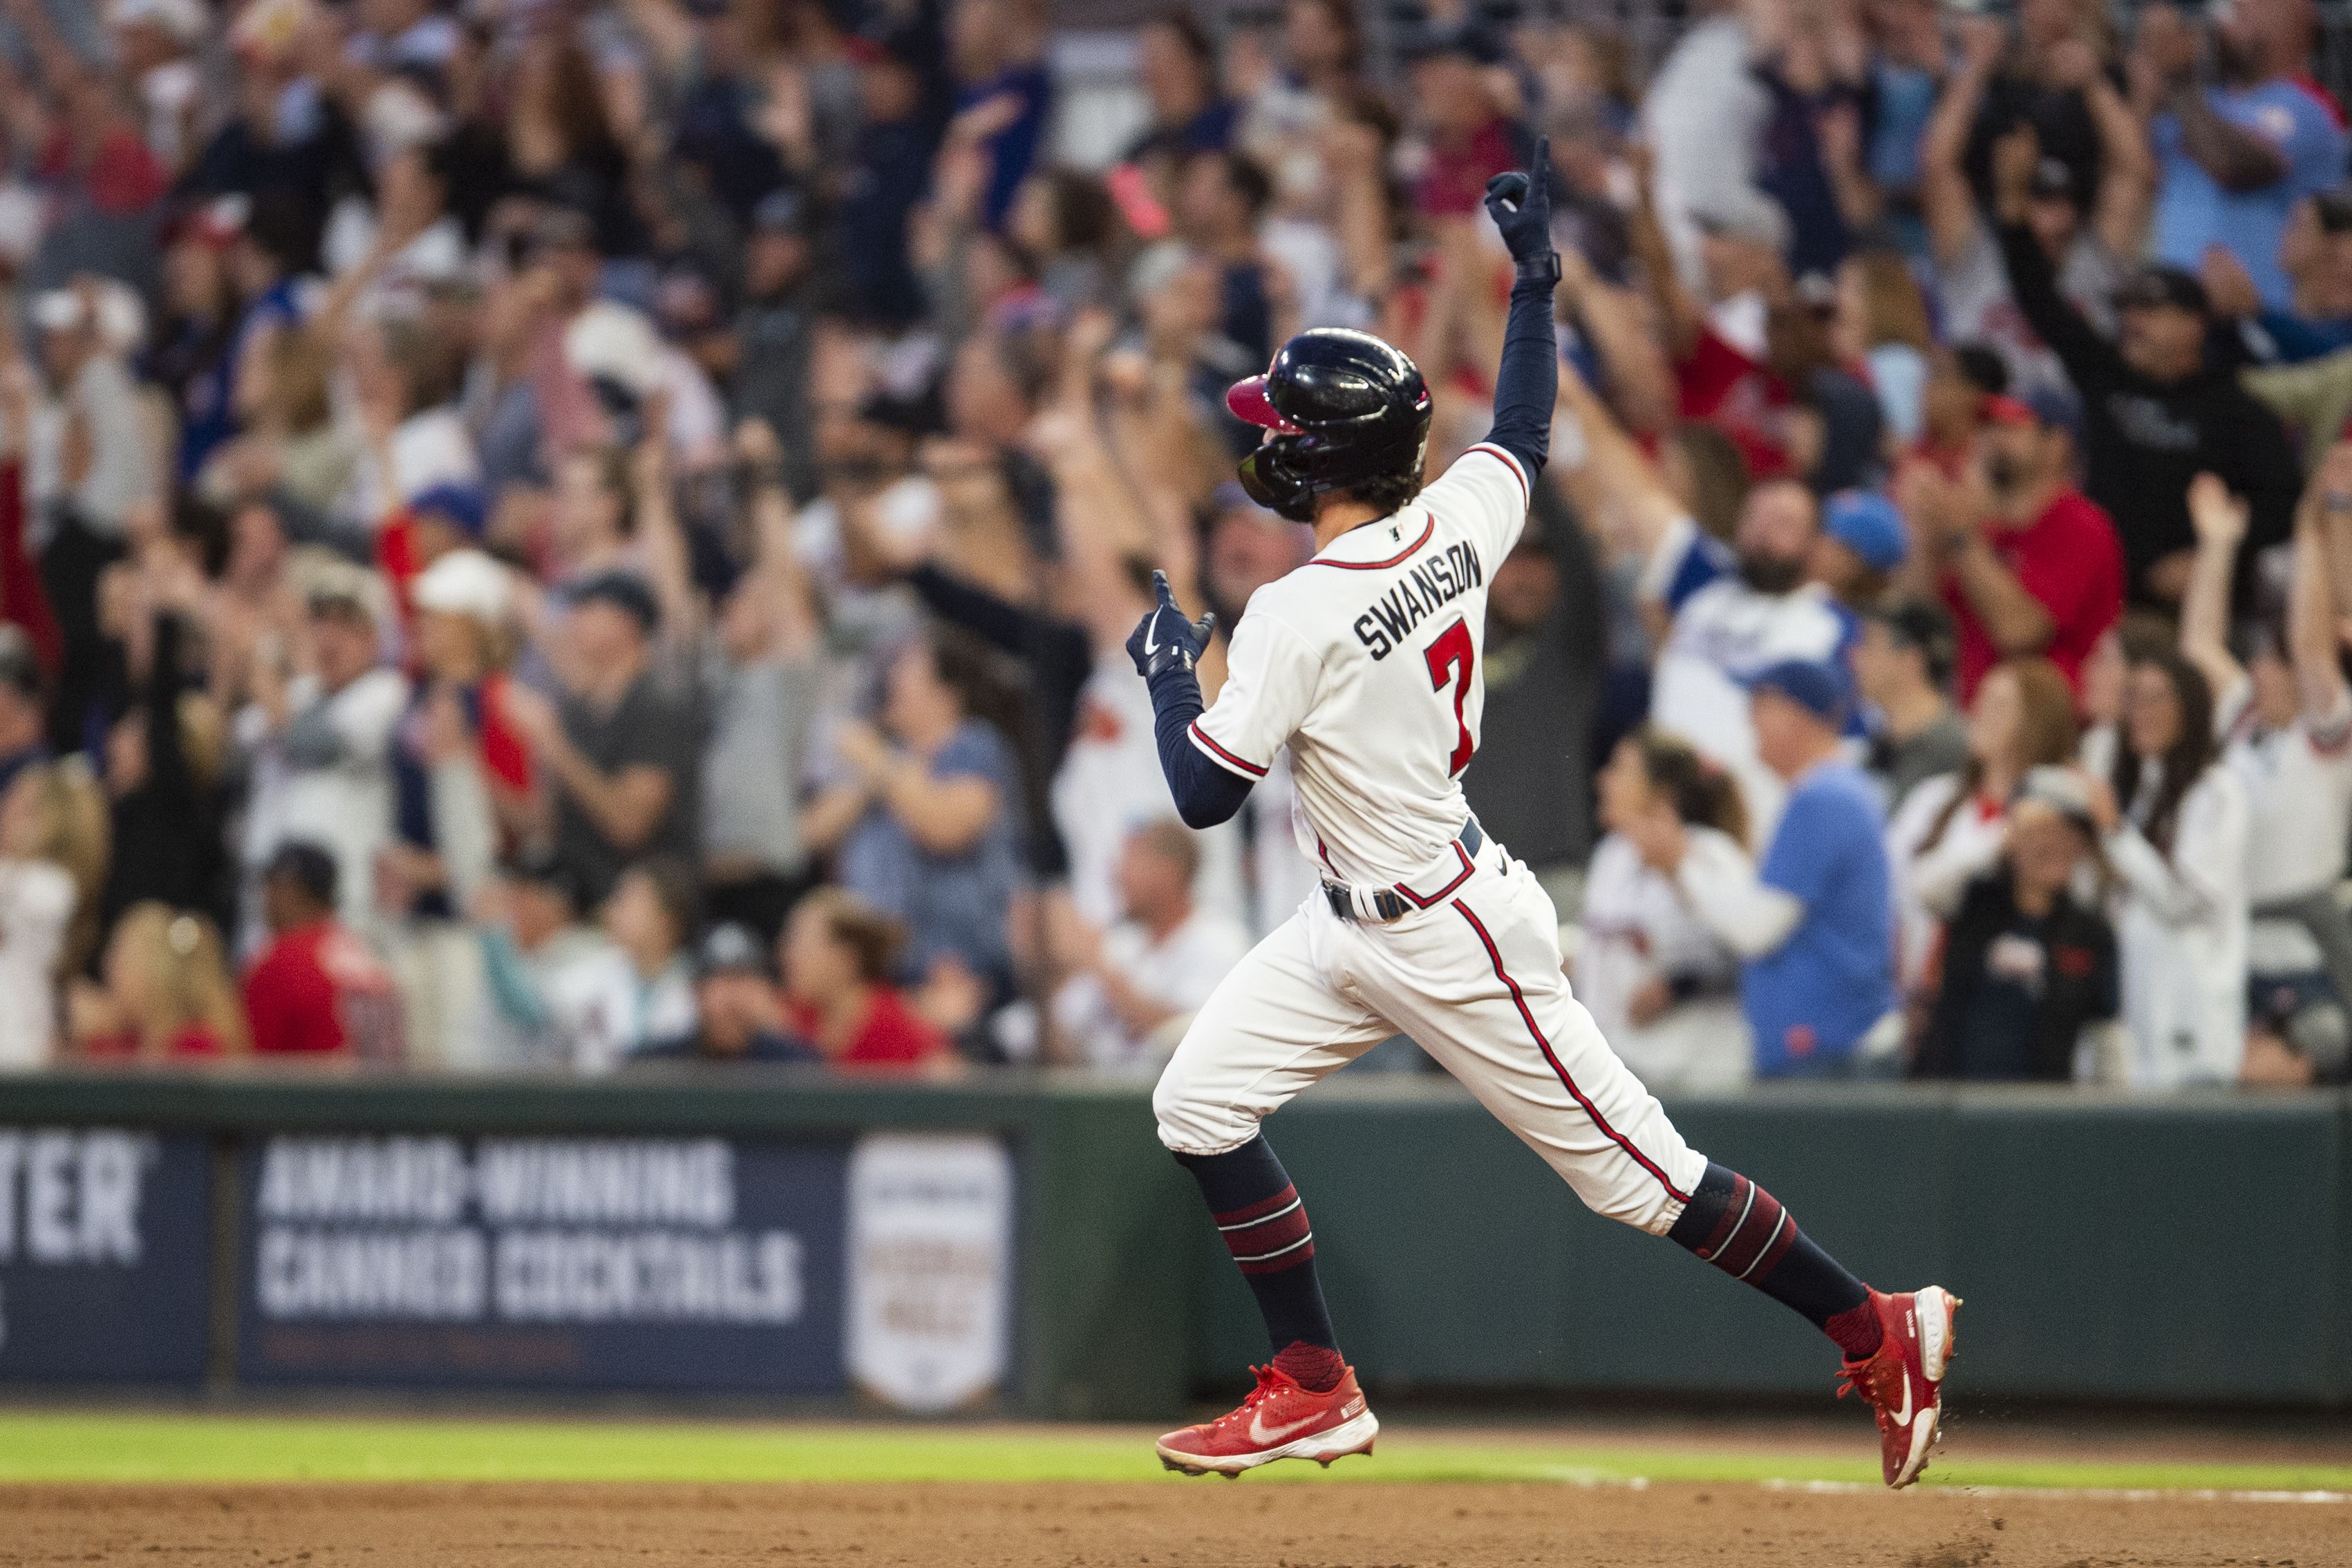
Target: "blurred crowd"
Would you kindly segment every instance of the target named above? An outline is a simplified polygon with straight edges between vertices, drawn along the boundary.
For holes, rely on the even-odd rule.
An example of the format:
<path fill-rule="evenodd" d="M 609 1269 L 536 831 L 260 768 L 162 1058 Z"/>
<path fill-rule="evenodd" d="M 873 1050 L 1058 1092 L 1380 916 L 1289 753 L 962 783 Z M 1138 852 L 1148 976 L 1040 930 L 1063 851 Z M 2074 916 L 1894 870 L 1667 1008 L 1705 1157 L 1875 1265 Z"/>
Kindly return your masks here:
<path fill-rule="evenodd" d="M 1075 81 L 1035 0 L 0 0 L 0 1066 L 309 1052 L 454 1070 L 751 1059 L 925 1073 L 1008 1061 L 1150 1071 L 1238 956 L 1316 889 L 1279 766 L 1230 825 L 1185 830 L 1160 779 L 1147 692 L 1121 650 L 1158 570 L 1228 627 L 1313 545 L 1231 482 L 1252 439 L 1221 396 L 1301 327 L 1361 326 L 1406 349 L 1436 392 L 1432 474 L 1486 428 L 1511 268 L 1478 198 L 1544 134 L 1555 159 L 1562 405 L 1525 540 L 1492 576 L 1484 744 L 1465 781 L 1482 824 L 1564 895 L 1578 994 L 1654 1088 L 1716 1089 L 1777 1075 L 2093 1080 L 2144 1086 L 2341 1080 L 2352 1052 L 2352 934 L 2338 893 L 2352 837 L 2352 199 L 2343 110 L 2315 78 L 2309 0 L 2231 0 L 2204 13 L 2026 0 L 2007 18 L 1911 0 L 1741 0 L 1694 16 L 1655 60 L 1578 7 L 1172 9 L 1117 36 L 1129 75 Z"/>

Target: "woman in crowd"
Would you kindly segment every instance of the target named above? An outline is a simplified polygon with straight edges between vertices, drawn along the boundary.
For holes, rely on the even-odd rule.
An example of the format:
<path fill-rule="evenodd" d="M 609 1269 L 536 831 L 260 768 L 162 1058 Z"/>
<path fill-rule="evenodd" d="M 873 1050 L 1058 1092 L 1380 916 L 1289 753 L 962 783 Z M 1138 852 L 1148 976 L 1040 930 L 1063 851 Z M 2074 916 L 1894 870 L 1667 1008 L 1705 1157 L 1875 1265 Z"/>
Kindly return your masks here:
<path fill-rule="evenodd" d="M 696 1023 L 694 971 L 687 943 L 692 930 L 697 890 L 691 868 L 672 858 L 656 858 L 638 863 L 622 873 L 604 906 L 602 922 L 607 935 L 628 959 L 635 981 L 632 1020 L 625 1032 L 631 1051 L 652 1043 L 692 1035 Z"/>
<path fill-rule="evenodd" d="M 1674 880 L 1646 863 L 1626 831 L 1639 819 L 1655 810 L 1674 813 L 1688 831 L 1690 854 L 1718 857 L 1747 856 L 1745 812 L 1735 780 L 1679 740 L 1646 727 L 1619 742 L 1599 777 L 1599 817 L 1607 833 L 1593 853 L 1584 893 L 1581 943 L 1575 959 L 1575 990 L 1612 1047 L 1654 1092 L 1736 1088 L 1748 1077 L 1749 1043 L 1738 994 L 1738 960 L 1687 907 Z"/>
<path fill-rule="evenodd" d="M 1999 1081 L 2063 1081 L 2076 1075 L 2086 1029 L 2115 1017 L 2118 1007 L 2116 944 L 2114 930 L 2096 905 L 2077 894 L 2078 874 L 2098 853 L 2089 786 L 2080 774 L 2053 767 L 2030 768 L 2008 812 L 2001 856 L 1991 870 L 1969 883 L 1948 929 L 1939 966 L 1939 985 L 1913 1071 L 1916 1077 Z"/>
<path fill-rule="evenodd" d="M 2073 763 L 2077 742 L 2074 699 L 2063 672 L 2045 659 L 2018 657 L 1993 667 L 1980 683 L 1969 715 L 1969 763 L 1962 771 L 1925 779 L 1906 796 L 1887 828 L 1888 852 L 1895 877 L 1899 923 L 1899 972 L 1906 992 L 1916 999 L 1927 987 L 1940 924 L 1957 910 L 1969 882 L 1992 869 L 2002 851 L 2009 802 L 2029 768 Z"/>
<path fill-rule="evenodd" d="M 840 884 L 908 927 L 903 975 L 926 984 L 969 975 L 996 1001 L 1011 995 L 1013 978 L 1008 922 L 1020 875 L 1014 810 L 1018 798 L 1013 752 L 997 730 L 975 717 L 936 636 L 910 643 L 888 666 L 879 726 L 850 720 L 834 737 L 842 779 L 819 793 L 803 818 L 804 842 L 835 854 Z"/>
<path fill-rule="evenodd" d="M 809 1042 L 833 1065 L 875 1069 L 912 1069 L 944 1057 L 947 1040 L 917 1012 L 891 980 L 908 934 L 904 926 L 846 891 L 827 888 L 813 894 L 798 905 L 787 925 L 780 947 L 787 1023 L 794 1034 Z"/>
<path fill-rule="evenodd" d="M 2212 696 L 2204 676 L 2176 651 L 2155 648 L 2136 653 L 2126 674 L 2117 747 L 2111 775 L 2092 791 L 2092 808 L 2116 881 L 2109 907 L 2118 936 L 2128 1057 L 2124 1076 L 2135 1086 L 2162 1088 L 2236 1081 L 2242 1059 L 2247 1007 L 2246 800 L 2242 783 L 2221 760 L 2214 733 Z"/>
<path fill-rule="evenodd" d="M 38 1067 L 48 1063 L 58 1044 L 58 989 L 79 914 L 91 910 L 105 853 L 105 812 L 91 782 L 76 789 L 73 763 L 39 763 L 23 769 L 0 797 L 0 1070 Z"/>
<path fill-rule="evenodd" d="M 1881 248 L 1857 252 L 1847 258 L 1839 270 L 1833 332 L 1838 357 L 1849 367 L 1862 366 L 1875 394 L 1891 446 L 1899 454 L 1921 436 L 1933 336 L 1927 300 L 1907 259 L 1895 250 Z"/>
<path fill-rule="evenodd" d="M 249 1039 L 236 986 L 230 976 L 221 938 L 210 920 L 150 900 L 132 906 L 116 925 L 102 961 L 103 987 L 78 980 L 69 997 L 70 1027 L 76 1050 L 88 1058 L 143 1060 L 209 1059 L 248 1051 Z"/>

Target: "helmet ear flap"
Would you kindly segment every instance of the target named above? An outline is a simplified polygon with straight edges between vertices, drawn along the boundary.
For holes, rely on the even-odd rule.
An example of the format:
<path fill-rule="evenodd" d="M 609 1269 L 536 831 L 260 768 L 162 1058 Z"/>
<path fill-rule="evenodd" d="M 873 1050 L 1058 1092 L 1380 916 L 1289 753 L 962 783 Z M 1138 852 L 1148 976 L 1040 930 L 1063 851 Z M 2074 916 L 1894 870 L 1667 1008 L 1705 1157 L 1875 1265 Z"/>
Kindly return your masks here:
<path fill-rule="evenodd" d="M 1284 459 L 1282 437 L 1263 444 L 1243 459 L 1238 468 L 1238 479 L 1252 499 L 1288 520 L 1301 523 L 1313 521 L 1313 486 Z"/>

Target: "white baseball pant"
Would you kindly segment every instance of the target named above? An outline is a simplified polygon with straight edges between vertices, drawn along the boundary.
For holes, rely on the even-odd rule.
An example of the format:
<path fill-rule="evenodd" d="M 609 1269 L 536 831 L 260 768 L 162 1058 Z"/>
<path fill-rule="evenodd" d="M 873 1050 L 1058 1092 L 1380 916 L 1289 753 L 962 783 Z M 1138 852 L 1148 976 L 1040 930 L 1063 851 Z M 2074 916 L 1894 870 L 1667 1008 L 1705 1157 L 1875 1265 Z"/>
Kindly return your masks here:
<path fill-rule="evenodd" d="M 1247 955 L 1200 1010 L 1157 1084 L 1152 1101 L 1161 1142 L 1178 1154 L 1215 1155 L 1247 1143 L 1262 1120 L 1306 1088 L 1398 1031 L 1411 1037 L 1554 1168 L 1593 1211 L 1658 1235 L 1672 1228 L 1707 1168 L 1706 1157 L 1687 1146 L 1655 1099 L 1613 1053 L 1563 977 L 1555 908 L 1533 875 L 1491 840 L 1449 888 L 1441 874 L 1404 884 L 1421 907 L 1387 925 L 1342 920 L 1319 893 Z"/>

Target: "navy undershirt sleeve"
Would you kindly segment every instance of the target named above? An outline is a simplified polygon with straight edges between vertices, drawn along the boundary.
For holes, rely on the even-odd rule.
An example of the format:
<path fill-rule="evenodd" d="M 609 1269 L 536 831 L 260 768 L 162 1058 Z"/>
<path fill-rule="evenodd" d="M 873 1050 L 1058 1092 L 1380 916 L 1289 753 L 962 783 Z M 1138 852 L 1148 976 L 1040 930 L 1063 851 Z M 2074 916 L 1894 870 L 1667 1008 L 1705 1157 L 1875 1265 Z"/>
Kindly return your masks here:
<path fill-rule="evenodd" d="M 1189 738 L 1188 730 L 1204 708 L 1194 672 L 1175 664 L 1149 681 L 1155 715 L 1155 737 L 1164 774 L 1181 821 L 1197 831 L 1223 823 L 1234 816 L 1248 795 L 1250 783 L 1210 759 Z"/>
<path fill-rule="evenodd" d="M 1545 465 L 1558 387 L 1558 344 L 1553 324 L 1553 296 L 1556 276 L 1549 267 L 1538 269 L 1531 264 L 1522 268 L 1512 291 L 1496 385 L 1495 418 L 1486 440 L 1512 453 L 1532 479 Z"/>

